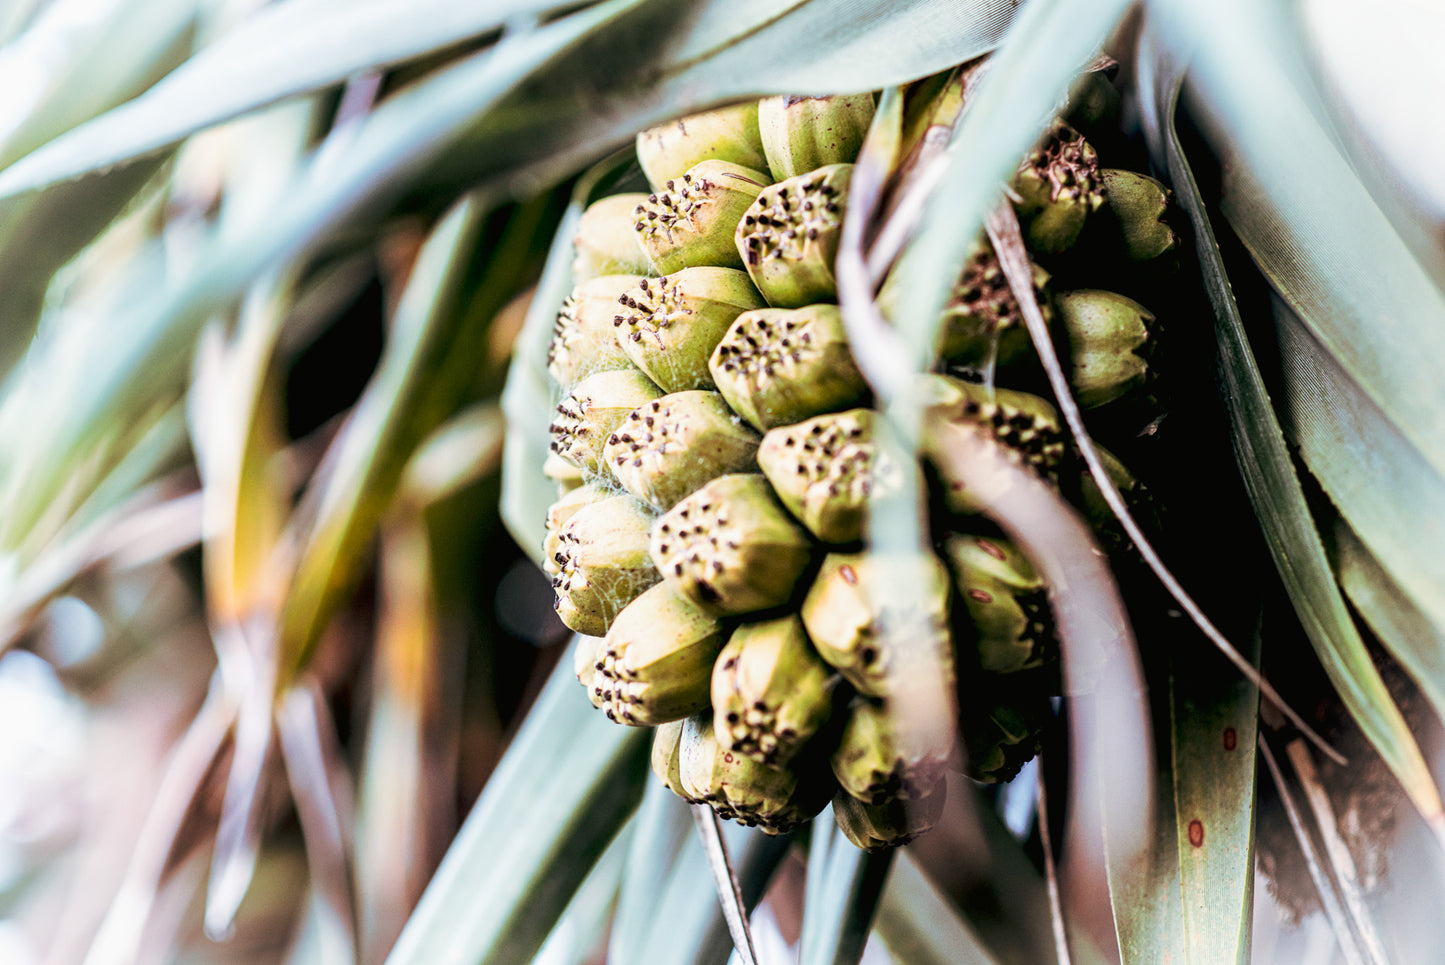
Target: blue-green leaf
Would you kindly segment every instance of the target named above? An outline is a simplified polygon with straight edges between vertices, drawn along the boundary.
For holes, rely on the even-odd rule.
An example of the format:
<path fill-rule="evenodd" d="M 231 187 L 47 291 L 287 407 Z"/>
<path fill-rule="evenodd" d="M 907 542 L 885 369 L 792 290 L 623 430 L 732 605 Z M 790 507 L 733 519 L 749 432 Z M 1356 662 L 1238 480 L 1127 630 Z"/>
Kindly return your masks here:
<path fill-rule="evenodd" d="M 706 855 L 695 833 L 687 838 L 661 893 L 663 899 L 654 905 L 653 926 L 648 930 L 644 956 L 633 960 L 656 965 L 726 965 L 734 948 L 720 905 Z M 725 821 L 722 833 L 738 880 L 745 908 L 752 910 L 761 899 L 771 876 L 793 842 L 791 836 L 775 837 Z"/>
<path fill-rule="evenodd" d="M 800 948 L 800 965 L 856 965 L 862 956 L 895 855 L 894 848 L 870 853 L 855 847 L 836 825 L 829 807 L 814 822 Z"/>
<path fill-rule="evenodd" d="M 656 907 L 658 896 L 663 894 L 669 874 L 683 848 L 693 833 L 693 822 L 685 802 L 659 780 L 649 780 L 636 818 L 619 891 L 618 903 L 608 947 L 608 961 L 617 965 L 644 960 L 642 954 L 650 931 L 657 921 Z"/>
<path fill-rule="evenodd" d="M 560 662 L 451 847 L 387 961 L 389 965 L 513 965 L 535 954 L 592 866 L 636 808 L 641 797 L 649 750 L 648 731 L 617 726 L 596 712 L 572 674 L 570 660 Z"/>
<path fill-rule="evenodd" d="M 1215 313 L 1220 372 L 1234 432 L 1237 461 L 1286 589 L 1326 671 L 1351 713 L 1405 787 L 1423 816 L 1437 829 L 1445 825 L 1439 794 L 1412 734 L 1385 687 L 1349 615 L 1330 568 L 1244 328 L 1195 180 L 1172 125 L 1181 77 L 1177 60 L 1157 55 L 1140 59 L 1149 75 L 1141 85 L 1153 98 L 1145 107 L 1146 127 L 1156 154 L 1166 160 L 1170 179 L 1194 230 L 1201 269 Z M 1277 145 L 1272 124 L 1267 131 L 1254 130 L 1261 142 Z M 1237 98 L 1244 95 L 1216 73 L 1209 75 Z M 1256 105 L 1262 89 L 1255 85 L 1247 96 Z M 1295 250 L 1282 243 L 1275 253 L 1286 255 Z M 1247 155 L 1237 163 L 1252 163 Z"/>
<path fill-rule="evenodd" d="M 68 136 L 56 139 L 5 174 L 34 186 L 75 177 L 169 148 L 195 132 L 287 98 L 337 86 L 356 74 L 384 68 L 477 38 L 515 18 L 538 17 L 565 5 L 557 0 L 510 0 L 481 4 L 460 4 L 443 0 L 412 0 L 404 5 L 385 0 L 291 0 L 262 7 L 255 15 L 191 57 L 153 87 Z M 124 38 L 114 38 L 100 52 L 125 51 L 134 44 Z M 132 4 L 142 10 L 161 6 L 153 0 Z M 93 91 L 110 91 L 107 85 L 91 82 Z M 45 171 L 44 178 L 33 178 L 35 171 Z"/>
<path fill-rule="evenodd" d="M 932 883 L 906 852 L 895 862 L 883 892 L 876 919 L 875 928 L 894 960 L 912 965 L 997 965 L 995 960 L 948 900 Z"/>

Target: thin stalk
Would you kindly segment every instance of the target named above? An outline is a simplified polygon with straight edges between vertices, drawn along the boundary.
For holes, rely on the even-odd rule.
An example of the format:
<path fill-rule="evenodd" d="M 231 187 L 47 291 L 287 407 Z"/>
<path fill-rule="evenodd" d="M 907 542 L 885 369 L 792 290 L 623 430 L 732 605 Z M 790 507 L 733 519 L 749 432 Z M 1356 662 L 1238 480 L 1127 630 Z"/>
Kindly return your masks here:
<path fill-rule="evenodd" d="M 1017 220 L 1011 205 L 1004 201 L 989 216 L 987 230 L 1009 285 L 1018 301 L 1037 352 L 1045 368 L 1060 409 L 1090 470 L 1108 505 L 1156 577 L 1201 631 L 1217 646 L 1227 659 L 1320 750 L 1338 764 L 1346 764 L 1345 758 L 1320 737 L 1283 699 L 1204 613 L 1169 570 L 1135 520 L 1102 463 L 1055 352 L 1046 322 L 1034 294 L 1032 276 Z"/>
<path fill-rule="evenodd" d="M 754 943 L 738 880 L 729 857 L 718 817 L 710 807 L 704 804 L 692 804 L 692 812 L 715 882 L 720 903 L 740 961 L 740 965 L 758 965 Z"/>

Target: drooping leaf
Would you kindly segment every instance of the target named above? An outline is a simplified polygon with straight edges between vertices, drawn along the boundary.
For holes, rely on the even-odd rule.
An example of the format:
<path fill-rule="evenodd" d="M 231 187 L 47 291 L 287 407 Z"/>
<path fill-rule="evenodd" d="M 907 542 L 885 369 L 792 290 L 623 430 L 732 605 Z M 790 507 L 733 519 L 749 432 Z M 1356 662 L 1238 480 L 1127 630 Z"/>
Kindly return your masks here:
<path fill-rule="evenodd" d="M 208 312 L 229 304 L 265 267 L 313 252 L 336 228 L 371 225 L 422 179 L 434 193 L 471 186 L 492 199 L 535 191 L 562 178 L 646 126 L 678 112 L 765 90 L 800 92 L 879 87 L 940 69 L 992 46 L 1013 8 L 1002 0 L 962 8 L 939 0 L 915 0 L 878 11 L 869 3 L 801 3 L 779 13 L 772 5 L 700 4 L 688 11 L 671 3 L 615 1 L 518 33 L 390 98 L 360 124 L 343 152 L 322 152 L 264 220 L 209 239 L 182 273 L 130 302 L 108 326 L 126 337 L 69 351 L 46 338 L 31 351 L 31 384 L 8 395 L 0 416 L 0 450 L 27 452 L 25 463 L 7 468 L 3 492 L 8 518 L 33 516 L 56 491 L 102 423 L 175 383 L 186 349 Z M 63 371 L 78 388 L 59 408 L 36 403 Z M 12 434 L 44 431 L 47 446 L 21 446 Z M 594 96 L 578 98 L 578 87 L 590 88 Z M 27 187 L 12 179 L 12 192 Z"/>
<path fill-rule="evenodd" d="M 0 117 L 0 166 L 7 166 L 52 138 L 111 109 L 149 87 L 185 58 L 200 5 L 194 0 L 106 0 L 93 4 L 88 16 L 79 17 L 60 6 L 42 12 L 0 57 L 0 82 L 12 95 Z"/>
<path fill-rule="evenodd" d="M 1159 47 L 1140 59 L 1147 76 L 1140 85 L 1150 99 L 1143 111 L 1154 152 L 1165 160 L 1176 195 L 1192 224 L 1203 278 L 1215 312 L 1219 365 L 1236 445 L 1236 458 L 1285 587 L 1326 671 L 1348 709 L 1408 791 L 1424 818 L 1439 830 L 1445 823 L 1439 794 L 1411 732 L 1372 663 L 1335 582 L 1248 339 L 1222 263 L 1211 224 L 1172 122 L 1181 80 L 1180 60 L 1165 57 Z"/>
<path fill-rule="evenodd" d="M 1174 821 L 1181 886 L 1185 961 L 1192 963 L 1234 962 L 1249 963 L 1254 877 L 1255 755 L 1259 697 L 1257 688 L 1231 673 L 1222 677 L 1175 656 L 1170 682 Z"/>
<path fill-rule="evenodd" d="M 726 965 L 734 949 L 706 857 L 695 833 L 688 835 L 662 891 L 662 900 L 654 907 L 654 921 L 647 933 L 644 957 L 636 960 L 661 965 Z M 750 910 L 761 900 L 768 882 L 792 843 L 792 836 L 773 836 L 729 822 L 723 822 L 723 834 L 742 893 L 744 907 Z"/>
<path fill-rule="evenodd" d="M 608 962 L 615 965 L 644 960 L 642 954 L 649 934 L 657 920 L 656 908 L 658 896 L 664 894 L 668 876 L 684 846 L 694 833 L 692 819 L 684 802 L 659 780 L 648 779 L 641 806 L 636 817 L 618 895 L 618 904 L 608 947 Z"/>
<path fill-rule="evenodd" d="M 444 50 L 493 32 L 512 19 L 546 15 L 562 4 L 555 0 L 519 0 L 475 5 L 426 0 L 399 5 L 388 0 L 292 0 L 260 8 L 250 19 L 201 50 L 138 97 L 119 106 L 72 135 L 55 140 L 5 175 L 23 181 L 27 172 L 46 171 L 43 183 L 69 179 L 162 150 L 201 130 L 284 99 L 340 85 L 350 77 Z M 127 51 L 125 39 L 112 37 L 102 51 Z M 163 6 L 152 1 L 130 4 L 142 11 Z M 168 0 L 170 6 L 185 10 L 194 0 Z M 91 82 L 90 90 L 108 91 L 107 85 Z"/>
<path fill-rule="evenodd" d="M 945 896 L 941 894 L 908 854 L 904 853 L 894 864 L 883 891 L 874 928 L 896 962 L 907 962 L 911 965 L 996 965 L 995 961 Z"/>
<path fill-rule="evenodd" d="M 1090 0 L 1085 3 L 1055 1 L 1029 3 L 1013 23 L 958 127 L 949 151 L 950 166 L 924 213 L 917 240 L 897 267 L 905 294 L 898 309 L 898 322 L 921 369 L 931 354 L 946 294 L 1015 167 L 1036 139 L 1075 74 L 1087 64 L 1128 6 L 1120 0 Z"/>
<path fill-rule="evenodd" d="M 616 726 L 594 710 L 565 660 L 559 664 L 466 821 L 387 960 L 388 965 L 507 965 L 528 960 L 536 953 L 575 892 L 640 801 L 650 748 L 646 730 Z"/>
<path fill-rule="evenodd" d="M 186 56 L 197 7 L 195 0 L 115 0 L 95 5 L 87 17 L 67 16 L 64 10 L 44 11 L 0 56 L 0 88 L 8 92 L 4 110 L 0 110 L 0 169 L 75 125 L 88 120 L 147 88 Z M 6 371 L 25 348 L 40 313 L 44 292 L 56 270 L 101 231 L 150 180 L 160 164 L 156 161 L 0 202 L 0 290 L 7 293 L 0 305 L 0 372 Z"/>
<path fill-rule="evenodd" d="M 434 153 L 436 136 L 476 121 L 478 104 L 467 110 L 468 88 L 490 73 L 488 61 L 510 61 L 502 70 L 538 64 L 566 52 L 570 67 L 539 76 L 521 98 L 540 108 L 533 116 L 513 115 L 502 122 L 531 130 L 550 151 L 567 144 L 596 156 L 595 138 L 606 130 L 612 138 L 666 118 L 657 111 L 697 109 L 719 101 L 774 92 L 819 93 L 876 88 L 927 75 L 990 49 L 1013 12 L 1008 0 L 979 0 L 964 6 L 929 0 L 893 4 L 883 11 L 855 0 L 785 4 L 696 2 L 689 8 L 656 0 L 612 0 L 504 42 L 409 92 L 404 99 L 415 107 L 411 137 L 394 137 L 392 151 Z M 97 136 L 84 128 L 0 175 L 0 198 L 143 154 L 201 125 L 245 109 L 239 102 L 212 116 L 198 116 L 161 132 L 164 110 L 147 111 L 139 137 L 121 132 L 108 116 L 96 124 L 110 129 Z M 179 73 L 176 98 L 188 102 L 205 98 L 188 68 Z M 534 153 L 539 144 L 487 144 L 485 154 Z M 322 78 L 322 72 L 305 84 L 292 79 L 298 68 L 289 64 L 279 90 L 305 90 Z M 310 30 L 325 26 L 319 15 L 308 9 L 293 16 Z M 283 34 L 280 8 L 263 27 L 267 35 Z M 601 108 L 603 96 L 631 102 L 623 110 Z M 453 157 L 451 167 L 472 163 L 474 172 L 487 170 L 475 158 Z M 325 83 L 336 83 L 344 77 L 333 65 L 325 73 Z M 367 28 L 369 40 L 387 32 L 380 21 Z M 578 88 L 591 88 L 594 96 L 576 98 Z M 519 3 L 516 8 L 538 11 L 546 6 Z M 413 36 L 428 28 L 414 26 L 400 33 Z M 268 103 L 251 93 L 241 100 Z M 631 118 L 639 110 L 648 112 L 639 122 Z"/>
<path fill-rule="evenodd" d="M 554 928 L 532 961 L 536 965 L 589 965 L 596 961 L 596 954 L 611 923 L 630 843 L 640 828 L 636 814 L 608 847 L 576 892 Z"/>

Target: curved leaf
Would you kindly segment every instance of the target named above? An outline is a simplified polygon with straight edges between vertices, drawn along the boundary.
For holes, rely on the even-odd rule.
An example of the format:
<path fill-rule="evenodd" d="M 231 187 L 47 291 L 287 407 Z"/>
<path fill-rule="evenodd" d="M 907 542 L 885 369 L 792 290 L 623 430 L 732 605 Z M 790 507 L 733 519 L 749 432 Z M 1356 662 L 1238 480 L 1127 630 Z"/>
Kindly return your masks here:
<path fill-rule="evenodd" d="M 981 942 L 948 901 L 919 868 L 911 856 L 905 852 L 895 863 L 881 895 L 875 926 L 876 931 L 895 961 L 919 965 L 997 965 Z"/>
<path fill-rule="evenodd" d="M 1192 963 L 1249 963 L 1253 909 L 1256 741 L 1259 695 L 1257 688 L 1231 673 L 1223 678 L 1175 658 L 1170 684 L 1173 794 L 1186 961 Z"/>
<path fill-rule="evenodd" d="M 140 96 L 70 134 L 53 140 L 4 173 L 4 183 L 20 186 L 3 193 L 18 193 L 129 161 L 172 146 L 196 132 L 286 98 L 342 84 L 353 75 L 383 68 L 469 41 L 501 27 L 513 18 L 542 16 L 564 5 L 560 0 L 508 0 L 504 3 L 459 4 L 445 0 L 412 0 L 404 5 L 387 0 L 289 0 L 261 8 L 251 19 L 202 50 Z M 126 50 L 126 43 L 114 39 L 110 49 Z M 134 4 L 143 9 L 159 6 L 152 0 Z M 91 83 L 92 90 L 108 90 L 107 86 Z"/>
<path fill-rule="evenodd" d="M 690 7 L 656 0 L 613 1 L 596 7 L 536 34 L 573 35 L 602 56 L 579 58 L 572 71 L 557 70 L 549 86 L 566 90 L 534 119 L 516 119 L 532 126 L 543 119 L 561 144 L 578 141 L 566 131 L 586 118 L 599 129 L 609 126 L 619 112 L 601 110 L 598 100 L 624 92 L 657 110 L 684 111 L 718 101 L 773 92 L 820 93 L 881 87 L 933 73 L 991 48 L 1013 11 L 1009 0 L 978 0 L 966 5 L 920 0 L 891 4 L 885 12 L 861 0 L 795 0 L 781 10 L 772 3 L 698 2 Z M 511 15 L 544 13 L 559 3 L 519 0 L 500 10 L 489 4 L 470 12 L 431 0 L 419 11 L 414 3 L 402 11 L 379 0 L 358 4 L 293 0 L 269 10 L 224 43 L 199 54 L 149 94 L 50 144 L 0 174 L 1 198 L 141 156 L 175 142 L 194 131 L 287 96 L 339 83 L 352 73 L 418 55 L 500 26 Z M 642 125 L 622 117 L 631 131 L 666 118 L 655 114 Z M 571 30 L 582 23 L 601 29 L 593 36 Z M 270 51 L 258 65 L 256 51 Z"/>
<path fill-rule="evenodd" d="M 27 31 L 0 50 L 0 89 L 8 92 L 0 114 L 0 169 L 76 124 L 108 110 L 152 84 L 186 56 L 196 12 L 196 0 L 115 0 L 94 5 L 84 18 L 59 9 L 43 12 Z M 57 184 L 46 192 L 0 201 L 0 290 L 7 294 L 0 306 L 0 372 L 7 371 L 32 336 L 46 287 L 57 269 L 113 219 L 155 173 L 159 163 L 148 163 L 75 184 Z"/>
<path fill-rule="evenodd" d="M 593 865 L 635 809 L 641 797 L 649 750 L 646 730 L 619 727 L 596 712 L 573 676 L 569 659 L 560 662 L 462 828 L 386 961 L 390 965 L 512 965 L 534 956 Z"/>
<path fill-rule="evenodd" d="M 1411 733 L 1369 657 L 1336 584 L 1252 352 L 1194 178 L 1172 124 L 1181 79 L 1180 68 L 1156 47 L 1153 56 L 1141 58 L 1141 68 L 1149 73 L 1142 85 L 1153 101 L 1145 106 L 1146 126 L 1155 152 L 1166 159 L 1171 182 L 1194 230 L 1201 269 L 1215 313 L 1220 372 L 1234 432 L 1237 460 L 1287 591 L 1327 673 L 1351 713 L 1410 794 L 1421 814 L 1439 830 L 1445 822 L 1439 794 Z"/>
<path fill-rule="evenodd" d="M 836 825 L 830 806 L 814 820 L 799 958 L 801 965 L 856 965 L 861 959 L 883 891 L 896 855 L 896 848 L 869 853 L 854 846 Z"/>
<path fill-rule="evenodd" d="M 874 88 L 926 74 L 990 48 L 1013 6 L 1006 0 L 990 0 L 963 8 L 943 0 L 912 0 L 880 10 L 864 2 L 799 3 L 780 13 L 768 3 L 739 10 L 719 2 L 685 9 L 664 0 L 617 0 L 517 34 L 390 99 L 359 124 L 345 151 L 319 157 L 274 206 L 271 215 L 209 240 L 181 276 L 129 304 L 110 324 L 126 338 L 75 350 L 46 341 L 34 347 L 29 366 L 35 379 L 26 391 L 9 393 L 0 427 L 0 451 L 21 451 L 10 436 L 21 426 L 46 433 L 47 447 L 28 447 L 26 464 L 9 467 L 3 488 L 6 511 L 27 516 L 56 493 L 83 448 L 114 411 L 131 409 L 162 387 L 177 384 L 184 352 L 207 313 L 228 304 L 266 267 L 314 252 L 332 230 L 378 219 L 409 188 L 424 184 L 434 194 L 473 185 L 481 198 L 531 193 L 557 181 L 642 128 L 685 110 L 771 89 L 805 92 L 848 86 Z M 60 407 L 43 403 L 58 372 L 70 372 L 81 388 Z"/>
<path fill-rule="evenodd" d="M 1445 357 L 1445 280 L 1431 277 L 1378 205 L 1317 116 L 1325 112 L 1296 59 L 1272 55 L 1297 40 L 1278 16 L 1253 4 L 1232 2 L 1205 9 L 1181 4 L 1179 36 L 1199 39 L 1198 86 L 1225 163 L 1221 208 L 1256 262 L 1299 322 L 1285 327 L 1289 350 L 1282 353 L 1291 390 L 1282 400 L 1282 419 L 1314 474 L 1356 533 L 1438 632 L 1445 632 L 1445 560 L 1435 549 L 1445 538 L 1445 383 L 1437 376 Z M 1208 38 L 1232 37 L 1227 61 Z"/>
<path fill-rule="evenodd" d="M 1099 48 L 1128 5 L 1122 0 L 1033 0 L 1012 25 L 1002 49 L 992 58 L 989 70 L 963 116 L 949 151 L 949 169 L 925 211 L 917 238 L 895 270 L 901 274 L 900 287 L 905 294 L 898 309 L 898 323 L 919 359 L 930 357 L 947 292 L 1014 169 L 1035 140 L 1071 80 Z"/>

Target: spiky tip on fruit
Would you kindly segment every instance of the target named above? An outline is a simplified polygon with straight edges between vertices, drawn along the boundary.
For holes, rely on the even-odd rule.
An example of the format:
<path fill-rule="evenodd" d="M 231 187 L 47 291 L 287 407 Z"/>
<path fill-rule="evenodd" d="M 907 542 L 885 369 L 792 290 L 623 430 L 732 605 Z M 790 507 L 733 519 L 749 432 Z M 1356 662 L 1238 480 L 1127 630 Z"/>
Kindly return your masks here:
<path fill-rule="evenodd" d="M 743 263 L 770 306 L 792 308 L 834 299 L 836 292 L 834 265 L 853 168 L 852 164 L 835 164 L 789 178 L 763 190 L 737 227 L 736 244 Z"/>
<path fill-rule="evenodd" d="M 839 308 L 833 305 L 819 304 L 796 309 L 760 308 L 740 314 L 716 347 L 708 365 L 716 386 L 736 412 L 761 431 L 795 423 L 811 416 L 860 404 L 868 397 L 868 386 L 853 358 Z"/>
<path fill-rule="evenodd" d="M 729 267 L 691 267 L 657 279 L 644 279 L 619 297 L 614 323 L 619 343 L 633 362 L 667 392 L 715 388 L 708 365 L 712 353 L 739 314 L 765 305 L 746 273 Z"/>
<path fill-rule="evenodd" d="M 658 274 L 668 274 L 688 267 L 709 265 L 742 269 L 743 265 L 734 242 L 735 227 L 762 189 L 772 181 L 765 173 L 724 161 L 712 159 L 697 164 L 679 177 L 667 181 L 665 190 L 645 196 L 635 205 L 633 227 L 637 239 Z"/>
<path fill-rule="evenodd" d="M 778 502 L 767 480 L 761 474 L 731 474 L 718 477 L 681 501 L 655 523 L 651 544 L 652 557 L 665 580 L 708 612 L 719 614 L 745 614 L 785 604 L 812 558 L 812 545 L 807 535 Z"/>

